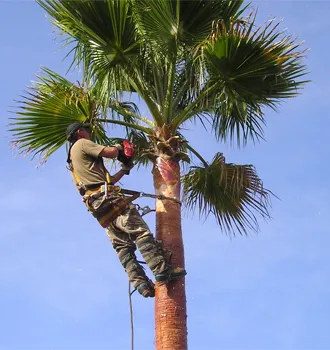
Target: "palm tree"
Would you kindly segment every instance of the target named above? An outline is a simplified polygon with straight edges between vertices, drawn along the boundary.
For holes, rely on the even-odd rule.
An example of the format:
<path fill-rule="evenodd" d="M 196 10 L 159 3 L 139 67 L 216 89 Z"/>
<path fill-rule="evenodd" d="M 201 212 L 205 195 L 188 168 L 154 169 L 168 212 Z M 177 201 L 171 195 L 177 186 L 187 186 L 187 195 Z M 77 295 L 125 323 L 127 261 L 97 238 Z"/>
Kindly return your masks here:
<path fill-rule="evenodd" d="M 155 194 L 181 198 L 188 208 L 206 215 L 212 212 L 223 232 L 245 234 L 252 230 L 258 230 L 258 217 L 267 218 L 271 192 L 265 189 L 253 166 L 226 163 L 222 153 L 216 153 L 212 161 L 207 161 L 192 147 L 184 136 L 183 126 L 199 122 L 220 142 L 230 141 L 243 146 L 250 140 L 255 141 L 262 139 L 266 108 L 276 109 L 281 100 L 296 96 L 306 82 L 301 78 L 307 73 L 302 61 L 304 53 L 295 39 L 278 29 L 278 23 L 271 20 L 260 26 L 256 26 L 256 12 L 247 13 L 247 7 L 243 7 L 243 0 L 198 0 L 194 1 L 172 0 L 88 0 L 83 1 L 61 0 L 37 0 L 59 29 L 70 49 L 68 56 L 73 58 L 70 68 L 83 67 L 83 76 L 81 84 L 75 84 L 44 67 L 38 81 L 32 85 L 20 104 L 12 125 L 13 140 L 21 151 L 41 156 L 42 162 L 65 143 L 65 128 L 73 121 L 90 122 L 93 128 L 95 141 L 109 145 L 113 140 L 107 137 L 106 129 L 109 124 L 121 125 L 137 146 L 137 163 L 152 167 Z M 168 286 L 157 287 L 155 303 L 156 349 L 187 349 L 186 300 L 184 282 L 178 281 Z M 184 267 L 184 251 L 181 228 L 181 206 L 177 201 L 157 199 L 156 204 L 156 237 L 163 241 L 164 247 L 173 253 L 172 265 Z M 147 105 L 151 117 L 141 116 L 137 107 L 132 100 L 137 95 Z M 200 165 L 190 165 L 195 158 Z"/>

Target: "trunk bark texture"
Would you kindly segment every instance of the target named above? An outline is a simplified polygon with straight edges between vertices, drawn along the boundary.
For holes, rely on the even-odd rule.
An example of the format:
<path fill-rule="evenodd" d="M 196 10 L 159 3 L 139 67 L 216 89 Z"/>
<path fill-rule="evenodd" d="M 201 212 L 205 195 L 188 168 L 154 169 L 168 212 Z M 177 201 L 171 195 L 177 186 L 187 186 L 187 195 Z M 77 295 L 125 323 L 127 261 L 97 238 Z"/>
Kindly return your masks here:
<path fill-rule="evenodd" d="M 183 278 L 162 286 L 156 286 L 155 315 L 156 345 L 157 350 L 187 350 L 187 319 L 186 308 L 185 279 Z M 181 226 L 181 208 L 179 204 L 171 200 L 157 200 L 156 205 L 156 239 L 163 241 L 163 247 L 172 253 L 171 265 L 174 267 L 184 267 L 184 251 Z M 155 191 L 158 194 L 170 197 L 175 197 L 180 200 L 180 167 L 178 163 L 171 160 L 165 160 L 158 156 L 153 172 Z"/>

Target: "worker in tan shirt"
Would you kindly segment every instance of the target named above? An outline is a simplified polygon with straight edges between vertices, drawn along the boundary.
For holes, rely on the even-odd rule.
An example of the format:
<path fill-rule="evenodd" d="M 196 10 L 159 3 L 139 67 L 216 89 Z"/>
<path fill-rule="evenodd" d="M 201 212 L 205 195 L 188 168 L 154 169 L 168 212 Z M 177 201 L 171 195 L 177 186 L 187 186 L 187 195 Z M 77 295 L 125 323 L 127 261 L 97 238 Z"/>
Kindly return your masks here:
<path fill-rule="evenodd" d="M 67 138 L 70 143 L 70 147 L 67 160 L 74 179 L 75 185 L 81 195 L 88 209 L 104 228 L 132 284 L 144 297 L 154 297 L 155 293 L 153 283 L 146 275 L 142 267 L 137 260 L 135 253 L 136 247 L 140 251 L 145 261 L 155 276 L 156 281 L 161 284 L 183 277 L 187 272 L 181 267 L 172 268 L 161 253 L 151 232 L 134 205 L 127 200 L 120 192 L 120 188 L 114 185 L 134 167 L 132 160 L 121 164 L 121 169 L 111 177 L 104 165 L 103 158 L 114 159 L 123 154 L 123 149 L 121 145 L 110 147 L 97 144 L 91 141 L 91 134 L 88 124 L 74 123 L 67 128 Z"/>

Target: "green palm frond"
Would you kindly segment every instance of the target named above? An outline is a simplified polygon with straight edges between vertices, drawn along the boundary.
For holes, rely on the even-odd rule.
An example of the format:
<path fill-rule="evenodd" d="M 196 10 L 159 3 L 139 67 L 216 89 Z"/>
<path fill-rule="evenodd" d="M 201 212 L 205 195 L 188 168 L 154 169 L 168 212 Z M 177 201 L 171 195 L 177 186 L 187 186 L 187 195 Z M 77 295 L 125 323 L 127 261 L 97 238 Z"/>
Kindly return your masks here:
<path fill-rule="evenodd" d="M 145 132 L 150 132 L 150 129 L 144 127 L 139 125 L 136 118 L 139 118 L 134 104 L 116 101 L 112 101 L 111 109 L 115 111 L 117 115 L 122 115 L 122 120 L 105 118 L 104 111 L 98 103 L 93 87 L 75 85 L 68 80 L 49 69 L 43 67 L 42 74 L 38 76 L 39 80 L 32 85 L 23 97 L 23 100 L 18 102 L 17 116 L 14 118 L 9 131 L 13 133 L 13 143 L 20 152 L 30 154 L 34 157 L 39 154 L 42 162 L 46 161 L 50 155 L 66 143 L 66 129 L 72 122 L 87 122 L 91 124 L 92 132 L 92 137 L 95 142 L 102 144 L 109 144 L 110 140 L 107 136 L 104 127 L 105 123 L 109 123 L 118 124 L 127 127 L 136 128 Z"/>
<path fill-rule="evenodd" d="M 246 7 L 242 7 L 244 0 L 222 0 L 214 1 L 204 0 L 190 1 L 178 0 L 180 1 L 172 0 L 173 6 L 175 12 L 175 16 L 179 21 L 179 33 L 181 41 L 186 45 L 191 46 L 196 46 L 206 39 L 210 34 L 214 21 L 223 20 L 226 24 L 229 20 L 234 21 L 245 11 Z M 176 6 L 178 2 L 180 6 Z"/>
<path fill-rule="evenodd" d="M 258 135 L 262 131 L 261 127 L 264 122 L 263 107 L 270 107 L 275 109 L 280 100 L 296 96 L 300 88 L 307 82 L 301 79 L 306 73 L 305 68 L 301 61 L 304 52 L 298 50 L 299 46 L 292 37 L 276 31 L 278 24 L 271 22 L 254 30 L 255 22 L 255 16 L 252 21 L 232 24 L 228 29 L 223 23 L 219 23 L 213 39 L 204 48 L 205 62 L 210 78 L 210 84 L 216 84 L 214 95 L 214 107 L 209 108 L 214 112 L 214 130 L 218 138 L 223 139 L 236 137 L 237 141 L 246 141 L 248 136 L 252 134 Z"/>
<path fill-rule="evenodd" d="M 133 7 L 133 11 L 135 23 L 141 37 L 146 44 L 151 40 L 149 47 L 153 47 L 153 51 L 157 52 L 161 48 L 167 51 L 165 44 L 175 39 L 177 34 L 177 26 L 173 14 L 173 10 L 171 1 L 163 0 L 154 1 L 142 0 L 132 0 Z"/>
<path fill-rule="evenodd" d="M 108 107 L 112 112 L 112 118 L 116 120 L 116 117 L 125 121 L 130 124 L 134 123 L 138 120 L 152 128 L 156 125 L 149 119 L 141 116 L 138 107 L 134 102 L 128 101 L 111 100 L 108 105 Z"/>
<path fill-rule="evenodd" d="M 132 20 L 130 1 L 126 0 L 110 0 L 98 1 L 88 0 L 82 1 L 60 0 L 37 0 L 38 4 L 53 18 L 53 22 L 62 32 L 67 34 L 76 41 L 76 45 L 83 45 L 80 47 L 87 48 L 88 55 L 91 53 L 88 48 L 95 50 L 95 56 L 86 57 L 89 59 L 97 59 L 97 51 L 99 50 L 107 59 L 107 64 L 114 66 L 129 57 L 134 56 L 139 52 L 139 45 L 136 36 L 135 26 Z"/>
<path fill-rule="evenodd" d="M 139 45 L 134 24 L 132 21 L 130 2 L 125 0 L 88 1 L 54 0 L 37 0 L 40 6 L 44 8 L 53 19 L 54 25 L 59 28 L 62 33 L 69 35 L 66 38 L 67 43 L 74 46 L 72 50 L 73 54 L 73 61 L 72 65 L 83 65 L 86 78 L 94 77 L 99 85 L 99 93 L 100 101 L 104 99 L 109 102 L 110 98 L 117 98 L 117 92 L 122 91 L 133 91 L 134 89 L 131 85 L 125 69 L 140 51 Z"/>
<path fill-rule="evenodd" d="M 183 46 L 186 50 L 199 44 L 209 36 L 212 28 L 213 22 L 220 19 L 227 22 L 231 19 L 235 20 L 245 9 L 240 10 L 244 0 L 238 0 L 233 1 L 225 0 L 212 1 L 206 0 L 159 0 L 155 1 L 145 0 L 132 0 L 133 6 L 132 6 L 136 21 L 136 24 L 141 34 L 142 40 L 148 39 L 148 42 L 152 42 L 152 46 L 155 53 L 158 48 L 162 48 L 162 53 L 169 52 L 173 49 Z"/>
<path fill-rule="evenodd" d="M 100 1 L 90 0 L 82 1 L 60 0 L 38 0 L 38 2 L 48 13 L 54 19 L 54 23 L 63 33 L 68 35 L 68 43 L 74 46 L 73 53 L 73 65 L 82 65 L 84 69 L 84 81 L 94 80 L 99 102 L 105 108 L 112 99 L 118 99 L 121 92 L 136 92 L 146 103 L 158 125 L 162 124 L 160 113 L 153 90 L 143 76 L 143 63 L 149 58 L 144 53 L 135 23 L 133 19 L 131 0 L 108 0 Z"/>
<path fill-rule="evenodd" d="M 239 21 L 232 23 L 228 26 L 222 21 L 218 22 L 211 37 L 201 47 L 196 60 L 202 62 L 205 84 L 199 95 L 195 99 L 174 121 L 175 126 L 182 123 L 197 114 L 206 113 L 213 116 L 212 125 L 216 137 L 221 140 L 231 139 L 230 140 L 245 144 L 249 137 L 257 139 L 263 136 L 264 116 L 264 108 L 269 107 L 275 110 L 282 100 L 296 96 L 307 81 L 302 79 L 307 74 L 306 69 L 302 61 L 305 51 L 301 50 L 293 37 L 277 30 L 280 23 L 271 22 L 259 27 L 255 28 L 255 16 L 251 15 L 246 21 Z"/>
<path fill-rule="evenodd" d="M 152 86 L 156 88 L 156 93 L 153 94 L 161 107 L 164 123 L 168 123 L 176 116 L 178 107 L 182 106 L 182 102 L 189 102 L 185 97 L 193 95 L 198 87 L 200 73 L 198 65 L 192 65 L 194 51 L 211 33 L 213 21 L 221 19 L 227 21 L 231 18 L 235 19 L 240 13 L 239 9 L 244 1 L 219 1 L 197 0 L 193 1 L 165 0 L 152 1 L 148 0 L 132 0 L 132 10 L 143 48 L 144 52 L 144 61 L 140 65 L 150 69 L 144 69 L 143 78 L 147 78 L 147 71 L 153 72 Z M 183 81 L 182 77 L 189 78 Z"/>
<path fill-rule="evenodd" d="M 264 218 L 269 218 L 268 207 L 270 204 L 270 191 L 266 190 L 252 165 L 238 165 L 225 163 L 225 158 L 221 153 L 217 153 L 214 158 L 211 164 L 198 167 L 191 167 L 188 173 L 182 177 L 183 187 L 183 194 L 184 202 L 188 208 L 193 210 L 198 209 L 201 215 L 207 216 L 212 213 L 223 231 L 235 234 L 235 232 L 246 235 L 249 230 L 256 231 L 258 230 L 257 214 Z"/>
<path fill-rule="evenodd" d="M 22 101 L 18 101 L 18 106 L 17 117 L 13 118 L 10 131 L 13 133 L 13 144 L 23 153 L 31 154 L 33 157 L 39 154 L 43 162 L 54 152 L 66 142 L 66 129 L 68 125 L 74 122 L 81 122 L 90 121 L 96 111 L 93 98 L 87 93 L 83 87 L 75 86 L 69 81 L 46 68 L 42 71 L 43 75 L 38 75 L 39 81 L 34 83 L 25 94 Z M 99 129 L 96 123 L 93 127 Z M 100 136 L 101 138 L 105 135 L 101 132 Z"/>

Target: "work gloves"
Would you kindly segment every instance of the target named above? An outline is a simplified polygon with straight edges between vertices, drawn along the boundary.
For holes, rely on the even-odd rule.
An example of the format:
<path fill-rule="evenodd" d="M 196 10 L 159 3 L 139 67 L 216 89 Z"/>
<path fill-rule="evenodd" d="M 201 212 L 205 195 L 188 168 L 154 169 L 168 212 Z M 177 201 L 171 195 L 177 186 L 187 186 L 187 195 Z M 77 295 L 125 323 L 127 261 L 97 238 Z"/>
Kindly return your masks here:
<path fill-rule="evenodd" d="M 134 165 L 133 161 L 130 161 L 130 162 L 126 164 L 122 163 L 121 164 L 121 170 L 125 171 L 125 174 L 128 175 L 129 175 L 130 171 L 134 166 Z"/>
<path fill-rule="evenodd" d="M 117 159 L 120 163 L 121 161 L 121 170 L 125 171 L 125 175 L 129 175 L 130 171 L 134 166 L 133 159 L 134 153 L 133 156 L 129 157 L 125 154 L 125 150 L 123 146 L 120 144 L 115 144 L 114 147 L 116 147 L 118 150 L 118 154 Z"/>

